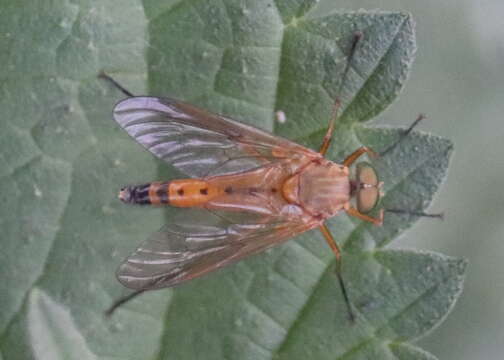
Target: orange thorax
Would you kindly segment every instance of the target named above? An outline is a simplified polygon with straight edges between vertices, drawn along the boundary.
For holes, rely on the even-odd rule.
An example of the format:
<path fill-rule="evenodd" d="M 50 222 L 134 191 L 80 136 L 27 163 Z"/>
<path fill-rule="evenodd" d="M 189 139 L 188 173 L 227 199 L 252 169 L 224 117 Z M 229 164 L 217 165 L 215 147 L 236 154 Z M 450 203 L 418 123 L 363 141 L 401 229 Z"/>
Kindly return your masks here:
<path fill-rule="evenodd" d="M 285 181 L 282 192 L 286 200 L 291 203 L 297 204 L 314 216 L 321 216 L 326 218 L 334 215 L 343 208 L 346 203 L 350 201 L 350 192 L 351 188 L 350 184 L 348 168 L 324 159 L 320 161 L 313 162 L 306 167 L 299 173 L 294 175 Z"/>

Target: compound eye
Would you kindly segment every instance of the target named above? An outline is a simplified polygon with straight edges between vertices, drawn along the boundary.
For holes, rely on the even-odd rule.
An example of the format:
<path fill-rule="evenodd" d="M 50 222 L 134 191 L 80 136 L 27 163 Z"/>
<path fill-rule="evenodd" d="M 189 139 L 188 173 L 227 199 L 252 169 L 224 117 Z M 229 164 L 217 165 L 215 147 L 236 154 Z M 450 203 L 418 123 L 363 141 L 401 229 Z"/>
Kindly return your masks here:
<path fill-rule="evenodd" d="M 371 165 L 365 162 L 362 162 L 357 165 L 356 173 L 357 183 L 358 185 L 356 194 L 357 210 L 362 213 L 367 213 L 373 210 L 376 206 L 380 198 L 379 179 L 375 170 Z"/>
<path fill-rule="evenodd" d="M 357 164 L 357 169 L 356 176 L 359 183 L 373 186 L 377 186 L 379 184 L 379 180 L 377 174 L 375 170 L 370 164 L 365 162 L 360 162 L 362 163 Z"/>
<path fill-rule="evenodd" d="M 367 213 L 373 210 L 377 204 L 379 200 L 379 189 L 376 187 L 370 187 L 364 188 L 359 189 L 356 195 L 357 204 L 357 208 L 359 212 L 363 213 Z"/>

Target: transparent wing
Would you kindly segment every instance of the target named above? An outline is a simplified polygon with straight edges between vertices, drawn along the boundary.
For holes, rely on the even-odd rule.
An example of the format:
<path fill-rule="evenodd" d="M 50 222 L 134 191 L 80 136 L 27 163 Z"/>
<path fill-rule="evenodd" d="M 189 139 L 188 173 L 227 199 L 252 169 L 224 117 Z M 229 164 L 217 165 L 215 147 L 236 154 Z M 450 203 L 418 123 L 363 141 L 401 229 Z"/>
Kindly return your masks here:
<path fill-rule="evenodd" d="M 149 97 L 132 97 L 119 102 L 114 109 L 114 118 L 129 134 L 152 153 L 192 177 L 203 177 L 211 175 L 219 175 L 249 170 L 258 166 L 284 158 L 298 156 L 321 157 L 316 152 L 283 138 L 278 137 L 261 130 L 218 115 L 213 114 L 188 104 L 167 98 Z"/>
<path fill-rule="evenodd" d="M 127 288 L 149 290 L 173 286 L 233 263 L 247 256 L 257 253 L 310 229 L 318 225 L 298 222 L 288 221 L 279 217 L 262 217 L 250 214 L 236 213 L 211 213 L 205 210 L 190 209 L 179 213 L 178 217 L 155 233 L 128 258 L 120 266 L 117 273 L 118 280 Z"/>

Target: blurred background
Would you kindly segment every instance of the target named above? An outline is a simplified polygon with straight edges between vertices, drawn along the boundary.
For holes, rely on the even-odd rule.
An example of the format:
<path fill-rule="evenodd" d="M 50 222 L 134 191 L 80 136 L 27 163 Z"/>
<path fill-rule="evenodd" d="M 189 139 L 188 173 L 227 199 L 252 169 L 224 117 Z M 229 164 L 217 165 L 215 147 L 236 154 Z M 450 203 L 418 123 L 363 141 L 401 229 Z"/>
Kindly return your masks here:
<path fill-rule="evenodd" d="M 412 73 L 400 98 L 374 122 L 407 126 L 421 112 L 427 114 L 428 118 L 419 128 L 449 138 L 455 143 L 455 152 L 447 180 L 430 209 L 434 212 L 445 211 L 445 222 L 422 220 L 394 243 L 394 247 L 411 247 L 442 252 L 447 255 L 465 257 L 469 262 L 464 292 L 447 320 L 431 335 L 419 341 L 419 345 L 442 359 L 502 359 L 504 352 L 504 274 L 503 265 L 504 243 L 504 197 L 502 193 L 504 182 L 504 126 L 503 122 L 504 94 L 504 1 L 500 0 L 423 0 L 338 0 L 338 8 L 356 10 L 360 9 L 405 10 L 412 13 L 416 23 L 418 50 Z M 322 12 L 335 4 L 333 0 L 321 1 L 318 11 Z"/>

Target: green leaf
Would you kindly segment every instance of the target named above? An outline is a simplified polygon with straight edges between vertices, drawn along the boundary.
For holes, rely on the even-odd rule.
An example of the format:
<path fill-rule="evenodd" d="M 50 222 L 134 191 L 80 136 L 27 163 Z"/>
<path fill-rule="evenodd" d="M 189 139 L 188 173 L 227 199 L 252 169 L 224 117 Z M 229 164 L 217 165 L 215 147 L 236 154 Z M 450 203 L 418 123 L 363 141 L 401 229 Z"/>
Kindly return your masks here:
<path fill-rule="evenodd" d="M 118 1 L 55 0 L 50 2 L 3 2 L 0 6 L 1 109 L 4 120 L 0 124 L 0 221 L 2 225 L 0 267 L 3 276 L 0 285 L 0 358 L 9 359 L 194 359 L 251 358 L 434 359 L 431 355 L 406 343 L 433 329 L 446 316 L 460 292 L 466 262 L 435 254 L 380 250 L 416 220 L 413 216 L 387 214 L 385 225 L 380 229 L 341 215 L 328 223 L 338 243 L 344 247 L 343 272 L 358 320 L 350 324 L 334 274 L 334 257 L 315 230 L 273 250 L 176 289 L 150 293 L 121 308 L 112 319 L 104 319 L 103 312 L 115 298 L 127 292 L 115 281 L 114 268 L 150 233 L 164 224 L 165 210 L 123 206 L 115 196 L 122 185 L 175 177 L 179 174 L 137 146 L 111 119 L 111 109 L 122 94 L 96 77 L 103 69 L 136 94 L 170 95 L 259 126 L 315 148 L 319 147 L 336 96 L 344 103 L 329 158 L 338 161 L 362 144 L 380 151 L 396 140 L 402 130 L 366 127 L 362 124 L 386 108 L 402 90 L 415 53 L 414 25 L 410 14 L 381 12 L 335 12 L 316 18 L 310 16 L 316 1 L 287 0 L 122 2 Z M 385 157 L 373 161 L 385 185 L 384 206 L 415 210 L 426 209 L 445 176 L 453 145 L 448 140 L 416 131 Z M 348 58 L 356 30 L 363 33 L 352 58 Z M 275 123 L 275 111 L 286 113 L 286 124 Z"/>

